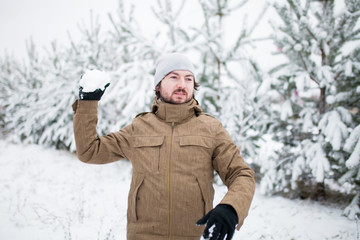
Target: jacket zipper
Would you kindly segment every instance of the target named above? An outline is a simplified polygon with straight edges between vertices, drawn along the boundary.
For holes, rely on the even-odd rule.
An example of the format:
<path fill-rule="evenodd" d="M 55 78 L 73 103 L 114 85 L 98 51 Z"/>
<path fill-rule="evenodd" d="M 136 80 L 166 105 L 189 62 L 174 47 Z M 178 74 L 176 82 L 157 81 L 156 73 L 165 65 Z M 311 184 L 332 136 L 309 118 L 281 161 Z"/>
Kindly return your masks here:
<path fill-rule="evenodd" d="M 172 152 L 174 136 L 174 126 L 175 128 L 174 122 L 172 122 L 171 127 L 171 138 L 169 156 L 169 169 L 168 182 L 169 200 L 169 214 L 168 218 L 169 228 L 169 240 L 171 240 L 172 230 L 171 232 L 172 224 L 172 218 L 171 214 L 172 206 L 172 192 L 171 190 L 172 186 L 171 182 L 172 164 Z"/>

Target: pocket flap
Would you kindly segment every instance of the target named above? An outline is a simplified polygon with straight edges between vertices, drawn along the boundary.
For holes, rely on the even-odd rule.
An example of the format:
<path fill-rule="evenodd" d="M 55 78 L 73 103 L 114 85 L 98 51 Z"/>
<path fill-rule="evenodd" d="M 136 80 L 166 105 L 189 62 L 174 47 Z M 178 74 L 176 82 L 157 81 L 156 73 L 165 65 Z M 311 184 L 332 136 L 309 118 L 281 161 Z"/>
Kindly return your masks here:
<path fill-rule="evenodd" d="M 139 189 L 143 183 L 145 177 L 142 175 L 138 176 L 134 175 L 133 179 L 135 184 L 134 185 L 135 187 L 132 193 L 132 198 L 130 198 L 130 203 L 132 207 L 130 209 L 132 216 L 135 220 L 136 221 L 138 220 L 137 211 L 137 197 Z"/>
<path fill-rule="evenodd" d="M 144 136 L 142 137 L 135 137 L 134 140 L 134 147 L 151 147 L 160 146 L 163 144 L 164 140 L 164 136 Z"/>
<path fill-rule="evenodd" d="M 207 185 L 206 182 L 198 178 L 196 178 L 197 181 L 199 185 L 201 193 L 204 199 L 205 205 L 205 214 L 210 211 L 213 207 L 214 193 L 214 189 L 212 184 L 213 183 L 209 181 Z"/>
<path fill-rule="evenodd" d="M 211 148 L 212 146 L 212 141 L 210 138 L 199 136 L 183 136 L 181 137 L 180 138 L 180 146 L 192 146 L 190 145 L 197 146 L 201 146 L 207 148 Z"/>

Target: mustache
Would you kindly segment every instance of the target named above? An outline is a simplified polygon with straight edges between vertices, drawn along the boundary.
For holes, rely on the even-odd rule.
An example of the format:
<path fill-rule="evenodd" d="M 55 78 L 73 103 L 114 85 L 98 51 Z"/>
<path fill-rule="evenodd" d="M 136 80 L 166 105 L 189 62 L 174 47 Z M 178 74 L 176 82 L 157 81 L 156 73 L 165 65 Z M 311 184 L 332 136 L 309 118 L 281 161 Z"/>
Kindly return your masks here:
<path fill-rule="evenodd" d="M 181 92 L 186 94 L 188 93 L 184 90 L 186 89 L 176 89 L 173 93 Z"/>

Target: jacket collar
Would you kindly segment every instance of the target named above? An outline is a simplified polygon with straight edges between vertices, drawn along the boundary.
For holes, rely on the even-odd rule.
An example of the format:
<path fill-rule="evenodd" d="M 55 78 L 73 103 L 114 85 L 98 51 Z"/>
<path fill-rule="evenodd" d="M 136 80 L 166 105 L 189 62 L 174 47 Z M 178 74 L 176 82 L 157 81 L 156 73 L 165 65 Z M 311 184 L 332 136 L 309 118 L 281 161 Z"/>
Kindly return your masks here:
<path fill-rule="evenodd" d="M 152 106 L 152 112 L 158 117 L 166 122 L 176 123 L 180 123 L 186 120 L 191 117 L 199 115 L 202 111 L 201 107 L 198 104 L 197 100 L 193 99 L 187 103 L 181 104 L 173 104 L 167 103 L 160 101 L 157 99 L 155 99 Z"/>

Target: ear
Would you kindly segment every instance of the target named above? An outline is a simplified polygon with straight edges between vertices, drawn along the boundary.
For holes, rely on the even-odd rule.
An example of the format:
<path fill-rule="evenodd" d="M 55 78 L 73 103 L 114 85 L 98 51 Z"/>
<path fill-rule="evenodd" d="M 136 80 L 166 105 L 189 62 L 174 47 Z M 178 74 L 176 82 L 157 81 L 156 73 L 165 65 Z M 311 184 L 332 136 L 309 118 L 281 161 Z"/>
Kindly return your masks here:
<path fill-rule="evenodd" d="M 160 88 L 161 82 L 155 87 L 155 91 L 160 91 Z"/>

